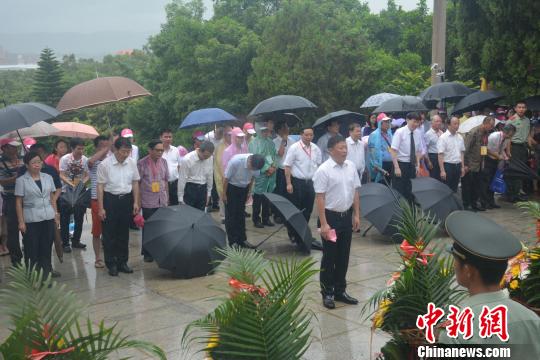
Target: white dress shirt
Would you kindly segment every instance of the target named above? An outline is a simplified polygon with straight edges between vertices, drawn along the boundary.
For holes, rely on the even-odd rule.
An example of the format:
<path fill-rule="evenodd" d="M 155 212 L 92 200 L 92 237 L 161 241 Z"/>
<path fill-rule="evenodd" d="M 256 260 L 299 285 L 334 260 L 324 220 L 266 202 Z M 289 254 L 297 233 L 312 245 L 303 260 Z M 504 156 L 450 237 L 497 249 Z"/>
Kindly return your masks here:
<path fill-rule="evenodd" d="M 133 144 L 132 145 L 132 150 L 130 156 L 133 160 L 137 163 L 139 159 L 139 149 L 137 145 Z"/>
<path fill-rule="evenodd" d="M 181 158 L 178 149 L 174 146 L 170 145 L 169 150 L 164 150 L 162 157 L 167 161 L 169 177 L 168 181 L 171 182 L 177 180 L 179 175 L 178 169 Z"/>
<path fill-rule="evenodd" d="M 410 162 L 410 136 L 411 132 L 408 126 L 404 126 L 396 130 L 395 134 L 393 135 L 391 147 L 393 150 L 397 152 L 397 160 L 400 162 Z M 422 151 L 423 143 L 422 136 L 421 132 L 414 130 L 413 135 L 417 156 L 417 158 L 422 155 Z"/>
<path fill-rule="evenodd" d="M 137 166 L 135 162 L 131 157 L 127 157 L 123 163 L 119 163 L 114 155 L 106 158 L 98 165 L 97 174 L 97 180 L 98 184 L 104 184 L 104 191 L 116 195 L 121 195 L 129 193 L 132 191 L 132 181 L 140 181 L 140 178 Z"/>
<path fill-rule="evenodd" d="M 355 166 L 351 161 L 347 160 L 341 165 L 337 164 L 331 157 L 321 165 L 316 171 L 313 179 L 315 193 L 325 193 L 325 209 L 338 212 L 344 212 L 350 209 L 353 203 L 356 190 L 362 186 Z"/>
<path fill-rule="evenodd" d="M 437 144 L 440 137 L 443 133 L 441 130 L 436 131 L 432 128 L 425 133 L 424 139 L 427 147 L 427 152 L 431 154 L 437 154 L 438 152 L 438 148 Z"/>
<path fill-rule="evenodd" d="M 207 184 L 207 196 L 210 196 L 213 184 L 213 156 L 211 156 L 207 159 L 201 160 L 198 153 L 198 150 L 194 150 L 183 157 L 179 166 L 178 189 L 178 200 L 183 203 L 183 199 L 185 187 L 188 182 L 202 185 Z"/>
<path fill-rule="evenodd" d="M 504 155 L 504 150 L 511 139 L 505 139 L 504 137 L 504 133 L 501 131 L 491 133 L 488 138 L 488 142 L 487 146 L 489 151 L 498 154 L 499 156 Z"/>
<path fill-rule="evenodd" d="M 459 133 L 451 134 L 448 130 L 440 136 L 438 143 L 438 153 L 443 154 L 444 162 L 447 163 L 457 164 L 461 163 L 461 155 L 465 150 L 464 141 L 462 137 Z"/>
<path fill-rule="evenodd" d="M 254 170 L 248 169 L 247 163 L 249 156 L 254 154 L 238 154 L 232 157 L 227 166 L 225 170 L 224 176 L 228 181 L 229 184 L 233 185 L 238 187 L 245 188 L 251 183 L 252 178 L 260 175 L 260 170 Z"/>
<path fill-rule="evenodd" d="M 282 157 L 281 158 L 278 154 L 277 157 L 277 162 L 278 168 L 283 169 L 284 169 L 284 167 L 283 163 L 288 151 L 288 150 L 291 146 L 291 145 L 295 143 L 294 139 L 292 137 L 288 136 L 286 145 L 284 148 L 284 153 Z M 273 140 L 276 150 L 276 154 L 277 154 L 281 146 L 282 138 L 278 135 Z"/>
<path fill-rule="evenodd" d="M 316 170 L 322 162 L 322 153 L 319 147 L 312 142 L 308 148 L 301 140 L 291 145 L 287 153 L 287 156 L 283 162 L 284 166 L 291 168 L 291 175 L 296 178 L 304 180 L 312 180 Z"/>
<path fill-rule="evenodd" d="M 346 138 L 347 150 L 347 159 L 354 163 L 359 174 L 363 174 L 365 167 L 365 143 L 360 139 L 355 141 L 350 137 Z"/>

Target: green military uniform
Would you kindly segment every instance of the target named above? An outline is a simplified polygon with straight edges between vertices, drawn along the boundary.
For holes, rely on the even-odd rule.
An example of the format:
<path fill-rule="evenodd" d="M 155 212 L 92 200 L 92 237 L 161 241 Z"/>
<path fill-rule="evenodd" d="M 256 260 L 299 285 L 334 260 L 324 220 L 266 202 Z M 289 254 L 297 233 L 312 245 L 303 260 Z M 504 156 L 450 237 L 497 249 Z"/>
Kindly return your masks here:
<path fill-rule="evenodd" d="M 273 192 L 276 184 L 276 173 L 274 172 L 271 176 L 267 176 L 265 173 L 271 166 L 277 167 L 277 161 L 276 163 L 277 153 L 273 141 L 268 137 L 264 137 L 259 135 L 250 142 L 248 146 L 250 153 L 262 155 L 265 159 L 265 163 L 263 167 L 260 171 L 261 175 L 255 178 L 255 183 L 253 193 L 256 194 L 261 194 L 265 192 Z"/>
<path fill-rule="evenodd" d="M 510 345 L 512 359 L 540 359 L 540 318 L 535 313 L 519 303 L 509 298 L 506 290 L 475 294 L 464 300 L 460 305 L 460 310 L 469 306 L 474 314 L 473 323 L 473 336 L 465 341 L 460 333 L 457 338 L 450 338 L 444 330 L 440 333 L 439 342 L 443 344 L 482 345 L 489 344 Z M 446 224 L 447 231 L 454 240 L 452 251 L 456 256 L 465 259 L 469 257 L 480 258 L 484 261 L 505 261 L 517 255 L 521 249 L 521 244 L 512 234 L 494 222 L 477 214 L 466 211 L 456 211 L 447 217 Z M 507 309 L 507 325 L 509 338 L 507 342 L 502 342 L 497 335 L 487 338 L 481 338 L 479 334 L 479 318 L 484 305 L 492 309 L 499 305 L 505 305 Z"/>
<path fill-rule="evenodd" d="M 523 162 L 526 162 L 528 158 L 528 139 L 530 132 L 530 119 L 525 116 L 521 118 L 516 114 L 514 118 L 507 123 L 516 127 L 516 131 L 511 140 L 511 154 L 512 158 Z M 519 192 L 522 188 L 522 180 L 518 178 L 508 178 L 510 179 L 505 179 L 507 184 L 507 191 L 506 195 L 512 200 L 516 200 L 519 195 Z"/>

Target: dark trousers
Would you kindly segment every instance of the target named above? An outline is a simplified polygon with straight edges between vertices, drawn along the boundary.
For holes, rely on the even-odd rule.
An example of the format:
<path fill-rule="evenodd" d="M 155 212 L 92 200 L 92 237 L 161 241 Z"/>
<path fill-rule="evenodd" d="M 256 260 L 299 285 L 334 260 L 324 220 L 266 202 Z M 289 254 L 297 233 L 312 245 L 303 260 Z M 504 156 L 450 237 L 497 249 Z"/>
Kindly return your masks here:
<path fill-rule="evenodd" d="M 203 211 L 205 210 L 207 199 L 207 184 L 197 184 L 189 182 L 185 184 L 184 197 L 183 199 L 185 204 Z"/>
<path fill-rule="evenodd" d="M 83 224 L 84 217 L 86 210 L 85 208 L 75 208 L 73 212 L 66 209 L 60 208 L 60 229 L 63 246 L 69 246 L 69 226 L 71 214 L 73 213 L 74 219 L 74 232 L 72 240 L 72 244 L 76 244 L 80 242 L 82 232 Z"/>
<path fill-rule="evenodd" d="M 310 217 L 313 210 L 315 197 L 315 193 L 312 180 L 304 180 L 293 177 L 291 177 L 291 182 L 293 186 L 293 193 L 289 195 L 291 201 L 298 209 L 302 211 L 305 219 L 309 224 Z M 293 228 L 287 225 L 289 237 L 299 243 L 299 239 L 296 239 L 297 235 Z"/>
<path fill-rule="evenodd" d="M 261 212 L 262 214 L 262 221 L 268 221 L 270 216 L 270 209 L 271 203 L 261 194 L 253 194 L 253 206 L 252 204 L 253 211 L 252 218 L 254 223 L 261 221 Z"/>
<path fill-rule="evenodd" d="M 105 220 L 103 222 L 103 230 L 102 237 L 105 263 L 109 268 L 113 265 L 118 265 L 127 263 L 129 255 L 129 226 L 132 218 L 133 206 L 133 197 L 131 193 L 123 195 L 114 195 L 105 191 L 103 203 L 106 214 Z"/>
<path fill-rule="evenodd" d="M 178 184 L 178 180 L 176 180 L 168 183 L 169 197 L 169 205 L 177 205 L 179 204 L 178 199 L 178 190 L 177 188 Z"/>
<path fill-rule="evenodd" d="M 13 194 L 2 194 L 3 200 L 3 213 L 6 218 L 7 234 L 7 247 L 9 251 L 12 265 L 16 265 L 20 263 L 23 256 L 20 245 L 18 225 L 18 220 L 16 212 L 15 197 Z"/>
<path fill-rule="evenodd" d="M 52 264 L 51 260 L 52 250 L 52 246 L 54 241 L 55 231 L 55 220 L 46 220 L 40 222 L 26 223 L 26 232 L 23 237 L 24 253 L 24 259 L 28 266 L 35 266 L 35 270 L 42 270 L 44 278 L 48 277 L 52 270 Z"/>
<path fill-rule="evenodd" d="M 416 170 L 415 165 L 408 162 L 398 162 L 401 172 L 401 177 L 394 176 L 392 186 L 410 203 L 414 203 L 414 198 L 412 194 L 412 188 L 411 179 L 416 178 Z"/>
<path fill-rule="evenodd" d="M 498 168 L 499 160 L 492 159 L 486 156 L 484 164 L 484 168 L 481 175 L 482 179 L 481 194 L 481 199 L 482 205 L 486 206 L 495 204 L 494 195 L 493 191 L 491 191 L 490 186 Z"/>
<path fill-rule="evenodd" d="M 225 224 L 229 245 L 245 243 L 246 239 L 245 220 L 245 205 L 247 198 L 249 187 L 242 188 L 228 183 L 227 190 L 227 202 L 225 205 Z"/>
<path fill-rule="evenodd" d="M 159 208 L 142 208 L 142 215 L 145 221 L 149 219 Z M 148 256 L 150 255 L 146 250 L 144 247 L 145 246 L 141 244 L 141 255 Z M 142 233 L 142 234 L 144 240 L 144 235 L 145 229 L 143 226 Z"/>
<path fill-rule="evenodd" d="M 514 198 L 518 196 L 520 191 L 523 186 L 523 181 L 519 178 L 512 177 L 510 178 L 504 178 L 507 185 L 507 190 L 506 195 L 510 198 Z M 511 143 L 511 153 L 512 159 L 518 160 L 526 163 L 528 159 L 528 153 L 526 144 Z"/>
<path fill-rule="evenodd" d="M 461 163 L 446 163 L 445 161 L 444 165 L 444 169 L 446 173 L 446 180 L 443 182 L 456 194 L 458 187 L 461 176 Z"/>
<path fill-rule="evenodd" d="M 219 208 L 219 196 L 216 189 L 215 179 L 213 179 L 213 185 L 211 195 L 211 203 L 212 208 L 216 209 Z"/>
<path fill-rule="evenodd" d="M 384 170 L 389 174 L 388 176 L 384 176 L 380 179 L 379 183 L 385 184 L 386 185 L 391 186 L 394 171 L 393 166 L 393 162 L 391 161 L 383 161 L 382 166 L 383 170 Z"/>
<path fill-rule="evenodd" d="M 286 181 L 284 169 L 278 168 L 276 172 L 276 186 L 274 192 L 276 194 L 280 195 L 287 198 L 288 194 L 286 188 Z"/>
<path fill-rule="evenodd" d="M 480 172 L 475 172 L 469 171 L 462 179 L 462 198 L 463 206 L 466 207 L 473 206 L 477 206 L 477 202 L 479 198 L 480 178 Z"/>
<path fill-rule="evenodd" d="M 346 287 L 346 275 L 348 268 L 352 231 L 352 209 L 344 213 L 337 213 L 329 210 L 325 210 L 326 219 L 330 227 L 336 231 L 337 239 L 335 243 L 322 238 L 323 248 L 323 253 L 321 263 L 320 281 L 321 291 L 325 295 L 339 294 L 345 291 Z"/>
<path fill-rule="evenodd" d="M 436 153 L 429 153 L 428 156 L 432 165 L 432 169 L 429 170 L 430 177 L 431 177 L 440 181 L 441 181 L 440 174 L 440 168 L 438 160 L 438 154 Z"/>

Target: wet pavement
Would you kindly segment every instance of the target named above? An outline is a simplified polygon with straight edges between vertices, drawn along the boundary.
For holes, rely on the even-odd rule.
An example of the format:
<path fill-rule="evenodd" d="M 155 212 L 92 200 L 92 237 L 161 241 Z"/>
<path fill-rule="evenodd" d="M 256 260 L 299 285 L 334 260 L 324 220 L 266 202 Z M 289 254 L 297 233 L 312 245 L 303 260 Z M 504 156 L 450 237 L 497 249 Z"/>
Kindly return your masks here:
<path fill-rule="evenodd" d="M 88 250 L 75 250 L 70 254 L 64 254 L 64 263 L 60 264 L 54 254 L 54 268 L 63 274 L 58 281 L 77 294 L 80 300 L 88 304 L 87 315 L 96 323 L 103 319 L 108 324 L 118 323 L 123 332 L 137 339 L 154 342 L 166 351 L 169 359 L 204 359 L 204 354 L 181 350 L 181 336 L 188 323 L 203 316 L 215 307 L 224 293 L 216 288 L 225 287 L 228 280 L 220 274 L 188 280 L 174 279 L 167 270 L 159 269 L 155 263 L 144 263 L 139 255 L 141 239 L 140 231 L 131 231 L 129 264 L 134 270 L 133 274 L 121 274 L 117 277 L 110 277 L 105 270 L 95 268 L 90 232 L 90 213 L 85 219 L 82 241 L 88 245 Z M 306 290 L 305 299 L 308 308 L 314 312 L 312 342 L 303 359 L 370 359 L 370 353 L 375 355 L 388 338 L 383 332 L 371 332 L 371 322 L 361 317 L 360 313 L 363 303 L 377 290 L 384 287 L 389 276 L 398 266 L 398 258 L 395 245 L 372 228 L 364 238 L 361 233 L 353 233 L 348 279 L 348 292 L 360 300 L 361 304 L 357 306 L 349 306 L 338 303 L 336 310 L 328 310 L 322 306 L 317 281 L 310 284 Z M 501 202 L 503 209 L 487 211 L 483 214 L 506 227 L 526 243 L 534 242 L 535 227 L 532 220 L 510 204 Z M 301 256 L 287 238 L 286 230 L 282 229 L 261 246 L 268 258 Z M 251 220 L 247 218 L 247 235 L 250 242 L 255 245 L 266 238 L 277 227 L 261 229 L 253 228 Z M 0 289 L 8 280 L 5 273 L 10 264 L 8 257 L 0 257 Z M 6 315 L 0 311 L 0 342 L 8 336 Z M 135 359 L 148 359 L 147 355 L 136 350 L 120 355 L 131 355 Z M 313 250 L 312 256 L 320 261 L 321 253 Z M 441 232 L 441 238 L 434 241 L 448 241 Z M 369 224 L 363 221 L 362 230 L 366 229 Z M 316 228 L 312 219 L 312 231 Z M 218 219 L 217 212 L 212 215 Z"/>

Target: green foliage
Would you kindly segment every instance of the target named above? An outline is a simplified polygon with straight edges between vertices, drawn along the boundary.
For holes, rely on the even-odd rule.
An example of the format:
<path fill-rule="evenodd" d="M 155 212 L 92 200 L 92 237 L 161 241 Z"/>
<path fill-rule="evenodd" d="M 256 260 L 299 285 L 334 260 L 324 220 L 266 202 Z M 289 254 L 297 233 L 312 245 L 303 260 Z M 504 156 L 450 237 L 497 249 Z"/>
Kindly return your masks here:
<path fill-rule="evenodd" d="M 229 248 L 221 251 L 226 258 L 218 268 L 218 272 L 224 273 L 233 280 L 239 280 L 248 288 L 243 290 L 233 290 L 228 299 L 205 317 L 192 323 L 186 328 L 181 342 L 185 348 L 196 343 L 214 360 L 227 359 L 300 359 L 309 346 L 310 326 L 311 314 L 304 308 L 303 292 L 313 275 L 318 272 L 313 268 L 316 262 L 311 258 L 300 260 L 279 260 L 270 262 L 264 259 L 261 253 L 243 249 Z M 205 335 L 198 335 L 201 329 Z"/>
<path fill-rule="evenodd" d="M 33 95 L 36 101 L 42 103 L 55 107 L 62 96 L 65 89 L 62 81 L 63 73 L 59 62 L 55 57 L 54 53 L 50 48 L 45 48 L 41 54 L 38 63 L 38 68 L 34 73 Z"/>
<path fill-rule="evenodd" d="M 528 304 L 526 305 L 540 309 L 540 247 L 535 248 L 531 249 L 528 255 L 530 260 L 529 267 L 528 266 L 529 273 L 527 277 L 522 281 L 520 286 L 522 297 L 520 298 Z"/>
<path fill-rule="evenodd" d="M 20 102 L 29 102 L 33 100 L 32 87 L 32 83 L 35 71 L 33 70 L 17 71 L 9 70 L 7 71 L 0 71 L 0 107 L 3 107 L 5 101 L 5 105 L 8 105 Z"/>
<path fill-rule="evenodd" d="M 160 359 L 166 359 L 165 354 L 159 347 L 147 342 L 131 340 L 116 330 L 116 325 L 107 328 L 102 320 L 97 326 L 91 322 L 89 318 L 83 323 L 79 319 L 84 309 L 73 292 L 66 289 L 65 285 L 60 286 L 50 278 L 44 279 L 41 271 L 37 272 L 23 265 L 19 267 L 10 269 L 8 272 L 12 279 L 7 288 L 1 291 L 1 299 L 5 313 L 9 315 L 11 321 L 12 333 L 0 347 L 0 352 L 5 359 L 26 359 L 29 351 L 47 352 L 66 351 L 65 355 L 57 355 L 54 359 L 87 360 L 105 360 L 110 355 L 120 350 L 129 348 L 141 350 Z"/>

